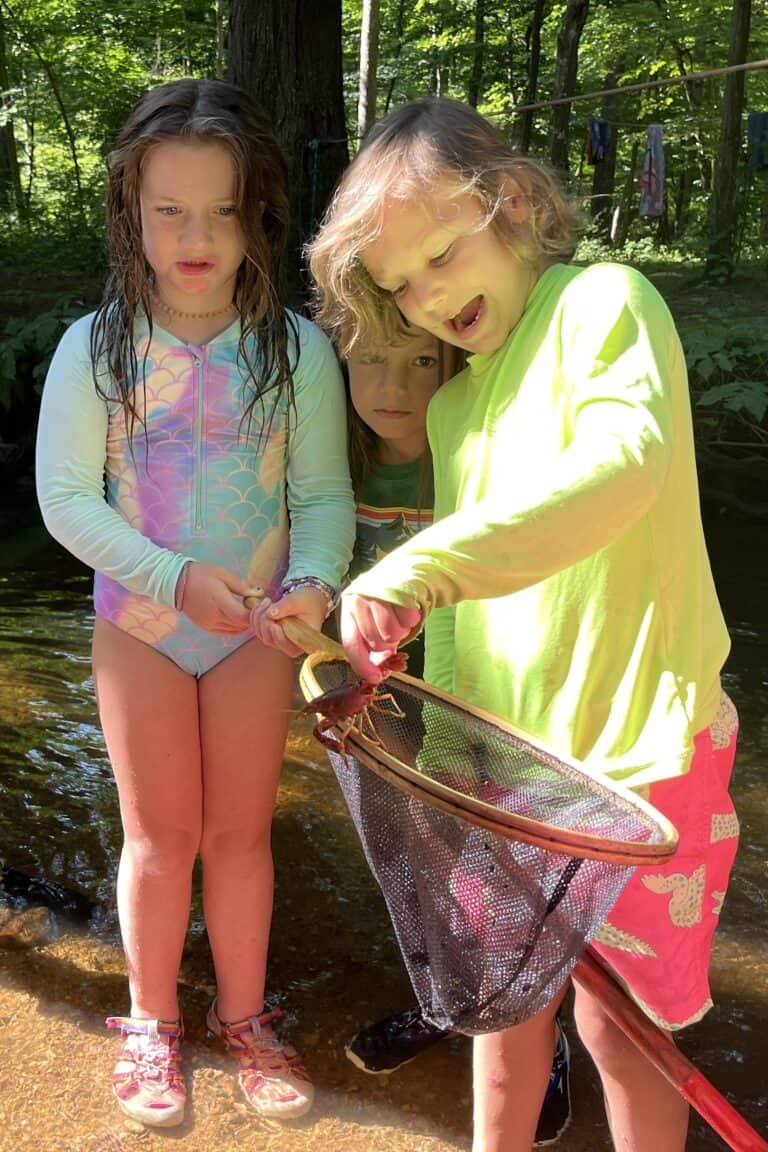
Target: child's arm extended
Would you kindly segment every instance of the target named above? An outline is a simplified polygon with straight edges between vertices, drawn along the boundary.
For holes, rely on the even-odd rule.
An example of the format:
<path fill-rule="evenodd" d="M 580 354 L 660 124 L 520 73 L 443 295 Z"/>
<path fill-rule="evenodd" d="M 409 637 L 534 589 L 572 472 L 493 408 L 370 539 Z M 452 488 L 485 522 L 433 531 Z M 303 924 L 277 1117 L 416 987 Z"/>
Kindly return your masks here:
<path fill-rule="evenodd" d="M 682 353 L 667 310 L 651 288 L 639 288 L 630 281 L 628 294 L 601 309 L 593 298 L 598 324 L 563 326 L 563 379 L 568 392 L 572 433 L 570 442 L 537 469 L 532 466 L 523 483 L 500 482 L 499 461 L 505 459 L 496 446 L 496 475 L 484 498 L 441 519 L 389 555 L 350 585 L 349 595 L 375 597 L 403 607 L 417 607 L 425 616 L 436 607 L 511 594 L 534 584 L 606 547 L 651 509 L 665 485 L 672 455 L 673 432 L 682 439 L 691 434 L 685 425 L 689 403 Z M 365 621 L 360 621 L 368 646 L 380 651 L 388 646 Z"/>
<path fill-rule="evenodd" d="M 340 369 L 329 342 L 315 327 L 304 321 L 301 330 L 301 356 L 295 378 L 295 412 L 291 412 L 287 470 L 287 498 L 291 521 L 290 561 L 286 581 L 312 577 L 338 589 L 351 560 L 355 533 L 355 509 L 347 457 L 346 403 Z"/>
<path fill-rule="evenodd" d="M 108 424 L 106 403 L 95 392 L 88 347 L 91 319 L 85 318 L 73 324 L 61 340 L 50 366 L 42 399 L 37 439 L 36 472 L 38 497 L 44 521 L 51 535 L 83 562 L 133 591 L 150 597 L 163 606 L 174 607 L 178 580 L 188 558 L 154 544 L 105 502 L 104 473 Z M 235 575 L 209 565 L 195 564 L 184 594 L 184 610 L 199 626 L 220 632 L 242 631 L 250 621 L 241 599 L 245 589 Z"/>
<path fill-rule="evenodd" d="M 355 510 L 347 459 L 347 438 L 344 390 L 338 363 L 328 341 L 312 324 L 300 320 L 301 356 L 294 380 L 296 409 L 289 414 L 290 428 L 287 468 L 287 499 L 291 523 L 289 568 L 283 585 L 290 591 L 275 606 L 263 602 L 252 614 L 253 625 L 262 640 L 296 655 L 296 650 L 269 621 L 296 614 L 317 628 L 331 607 L 352 555 L 355 529 Z"/>

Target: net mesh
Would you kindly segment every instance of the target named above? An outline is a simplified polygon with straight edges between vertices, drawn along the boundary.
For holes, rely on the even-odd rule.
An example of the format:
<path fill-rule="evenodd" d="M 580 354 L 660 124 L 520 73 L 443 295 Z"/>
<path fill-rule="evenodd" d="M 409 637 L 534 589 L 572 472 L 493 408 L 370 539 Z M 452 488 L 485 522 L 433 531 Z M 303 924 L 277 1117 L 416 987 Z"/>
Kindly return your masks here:
<path fill-rule="evenodd" d="M 471 1034 L 491 1032 L 516 1024 L 543 1010 L 561 988 L 634 870 L 625 864 L 556 852 L 475 826 L 395 786 L 381 768 L 389 756 L 417 773 L 420 781 L 445 797 L 459 792 L 481 813 L 509 812 L 551 826 L 624 843 L 661 843 L 667 834 L 651 813 L 574 767 L 530 745 L 527 741 L 419 688 L 414 682 L 394 675 L 377 694 L 360 736 L 350 730 L 344 755 L 328 753 L 372 871 L 384 895 L 401 952 L 422 1011 L 438 1027 Z M 317 664 L 301 681 L 307 698 L 342 686 L 349 671 L 343 661 Z"/>

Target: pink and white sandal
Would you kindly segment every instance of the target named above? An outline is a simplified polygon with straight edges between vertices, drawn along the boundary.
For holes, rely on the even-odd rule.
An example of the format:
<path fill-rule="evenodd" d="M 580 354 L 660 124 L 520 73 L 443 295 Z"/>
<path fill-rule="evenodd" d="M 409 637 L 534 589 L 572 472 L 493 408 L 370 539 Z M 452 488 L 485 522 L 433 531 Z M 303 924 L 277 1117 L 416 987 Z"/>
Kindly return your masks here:
<path fill-rule="evenodd" d="M 293 1048 L 282 1043 L 274 1034 L 271 1024 L 283 1015 L 278 1009 L 226 1025 L 217 1018 L 215 1000 L 207 1015 L 207 1027 L 212 1034 L 219 1038 L 239 1065 L 238 1080 L 245 1097 L 258 1114 L 264 1118 L 278 1120 L 291 1120 L 301 1117 L 310 1110 L 314 1097 L 314 1088 L 299 1056 Z"/>
<path fill-rule="evenodd" d="M 184 1028 L 180 1021 L 175 1023 L 126 1017 L 109 1017 L 106 1022 L 109 1028 L 119 1028 L 124 1041 L 112 1077 L 113 1092 L 122 1111 L 132 1118 L 148 1126 L 159 1127 L 170 1127 L 183 1123 L 186 1100 L 186 1088 L 180 1070 L 180 1046 Z"/>

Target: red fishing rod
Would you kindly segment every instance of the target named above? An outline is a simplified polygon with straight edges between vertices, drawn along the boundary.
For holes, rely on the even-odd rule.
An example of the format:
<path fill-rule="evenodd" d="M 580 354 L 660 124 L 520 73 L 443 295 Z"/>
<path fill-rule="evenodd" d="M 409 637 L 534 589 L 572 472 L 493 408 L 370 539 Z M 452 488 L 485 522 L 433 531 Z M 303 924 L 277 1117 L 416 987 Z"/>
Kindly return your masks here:
<path fill-rule="evenodd" d="M 675 1088 L 734 1152 L 768 1152 L 768 1144 L 683 1054 L 678 1049 L 668 1035 L 650 1021 L 618 984 L 594 952 L 588 949 L 573 972 L 573 978 L 598 1001 L 611 1019 L 646 1058 Z"/>

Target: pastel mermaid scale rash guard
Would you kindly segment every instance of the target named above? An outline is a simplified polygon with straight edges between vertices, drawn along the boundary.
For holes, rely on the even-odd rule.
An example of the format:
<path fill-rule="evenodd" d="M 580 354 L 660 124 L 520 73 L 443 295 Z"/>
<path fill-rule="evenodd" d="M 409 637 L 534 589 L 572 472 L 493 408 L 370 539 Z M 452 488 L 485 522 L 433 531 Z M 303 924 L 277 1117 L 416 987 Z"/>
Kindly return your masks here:
<path fill-rule="evenodd" d="M 263 407 L 257 401 L 249 436 L 242 420 L 245 407 L 244 374 L 237 362 L 239 320 L 202 347 L 186 344 L 156 325 L 150 342 L 146 319 L 137 320 L 135 339 L 139 369 L 136 397 L 139 414 L 130 446 L 121 404 L 108 404 L 95 392 L 89 355 L 90 315 L 68 329 L 51 363 L 42 401 L 37 454 L 38 495 L 47 527 L 62 544 L 96 571 L 94 595 L 96 614 L 165 653 L 192 674 L 201 674 L 253 635 L 218 636 L 202 631 L 174 608 L 176 582 L 187 558 L 223 566 L 274 593 L 284 579 L 312 575 L 337 588 L 351 556 L 354 533 L 354 507 L 347 467 L 344 393 L 336 359 L 325 337 L 310 322 L 296 316 L 301 353 L 294 379 L 295 407 L 267 392 Z M 146 388 L 141 383 L 142 362 L 146 352 Z"/>
<path fill-rule="evenodd" d="M 631 268 L 606 264 L 586 269 L 559 264 L 548 269 L 535 286 L 522 318 L 502 348 L 491 356 L 473 356 L 466 370 L 442 386 L 429 404 L 428 431 L 435 472 L 435 522 L 355 580 L 349 591 L 421 608 L 426 615 L 426 680 L 514 723 L 561 753 L 635 786 L 687 772 L 695 734 L 711 724 L 721 700 L 719 674 L 730 644 L 714 588 L 700 518 L 688 388 L 682 349 L 666 305 L 649 282 Z"/>

